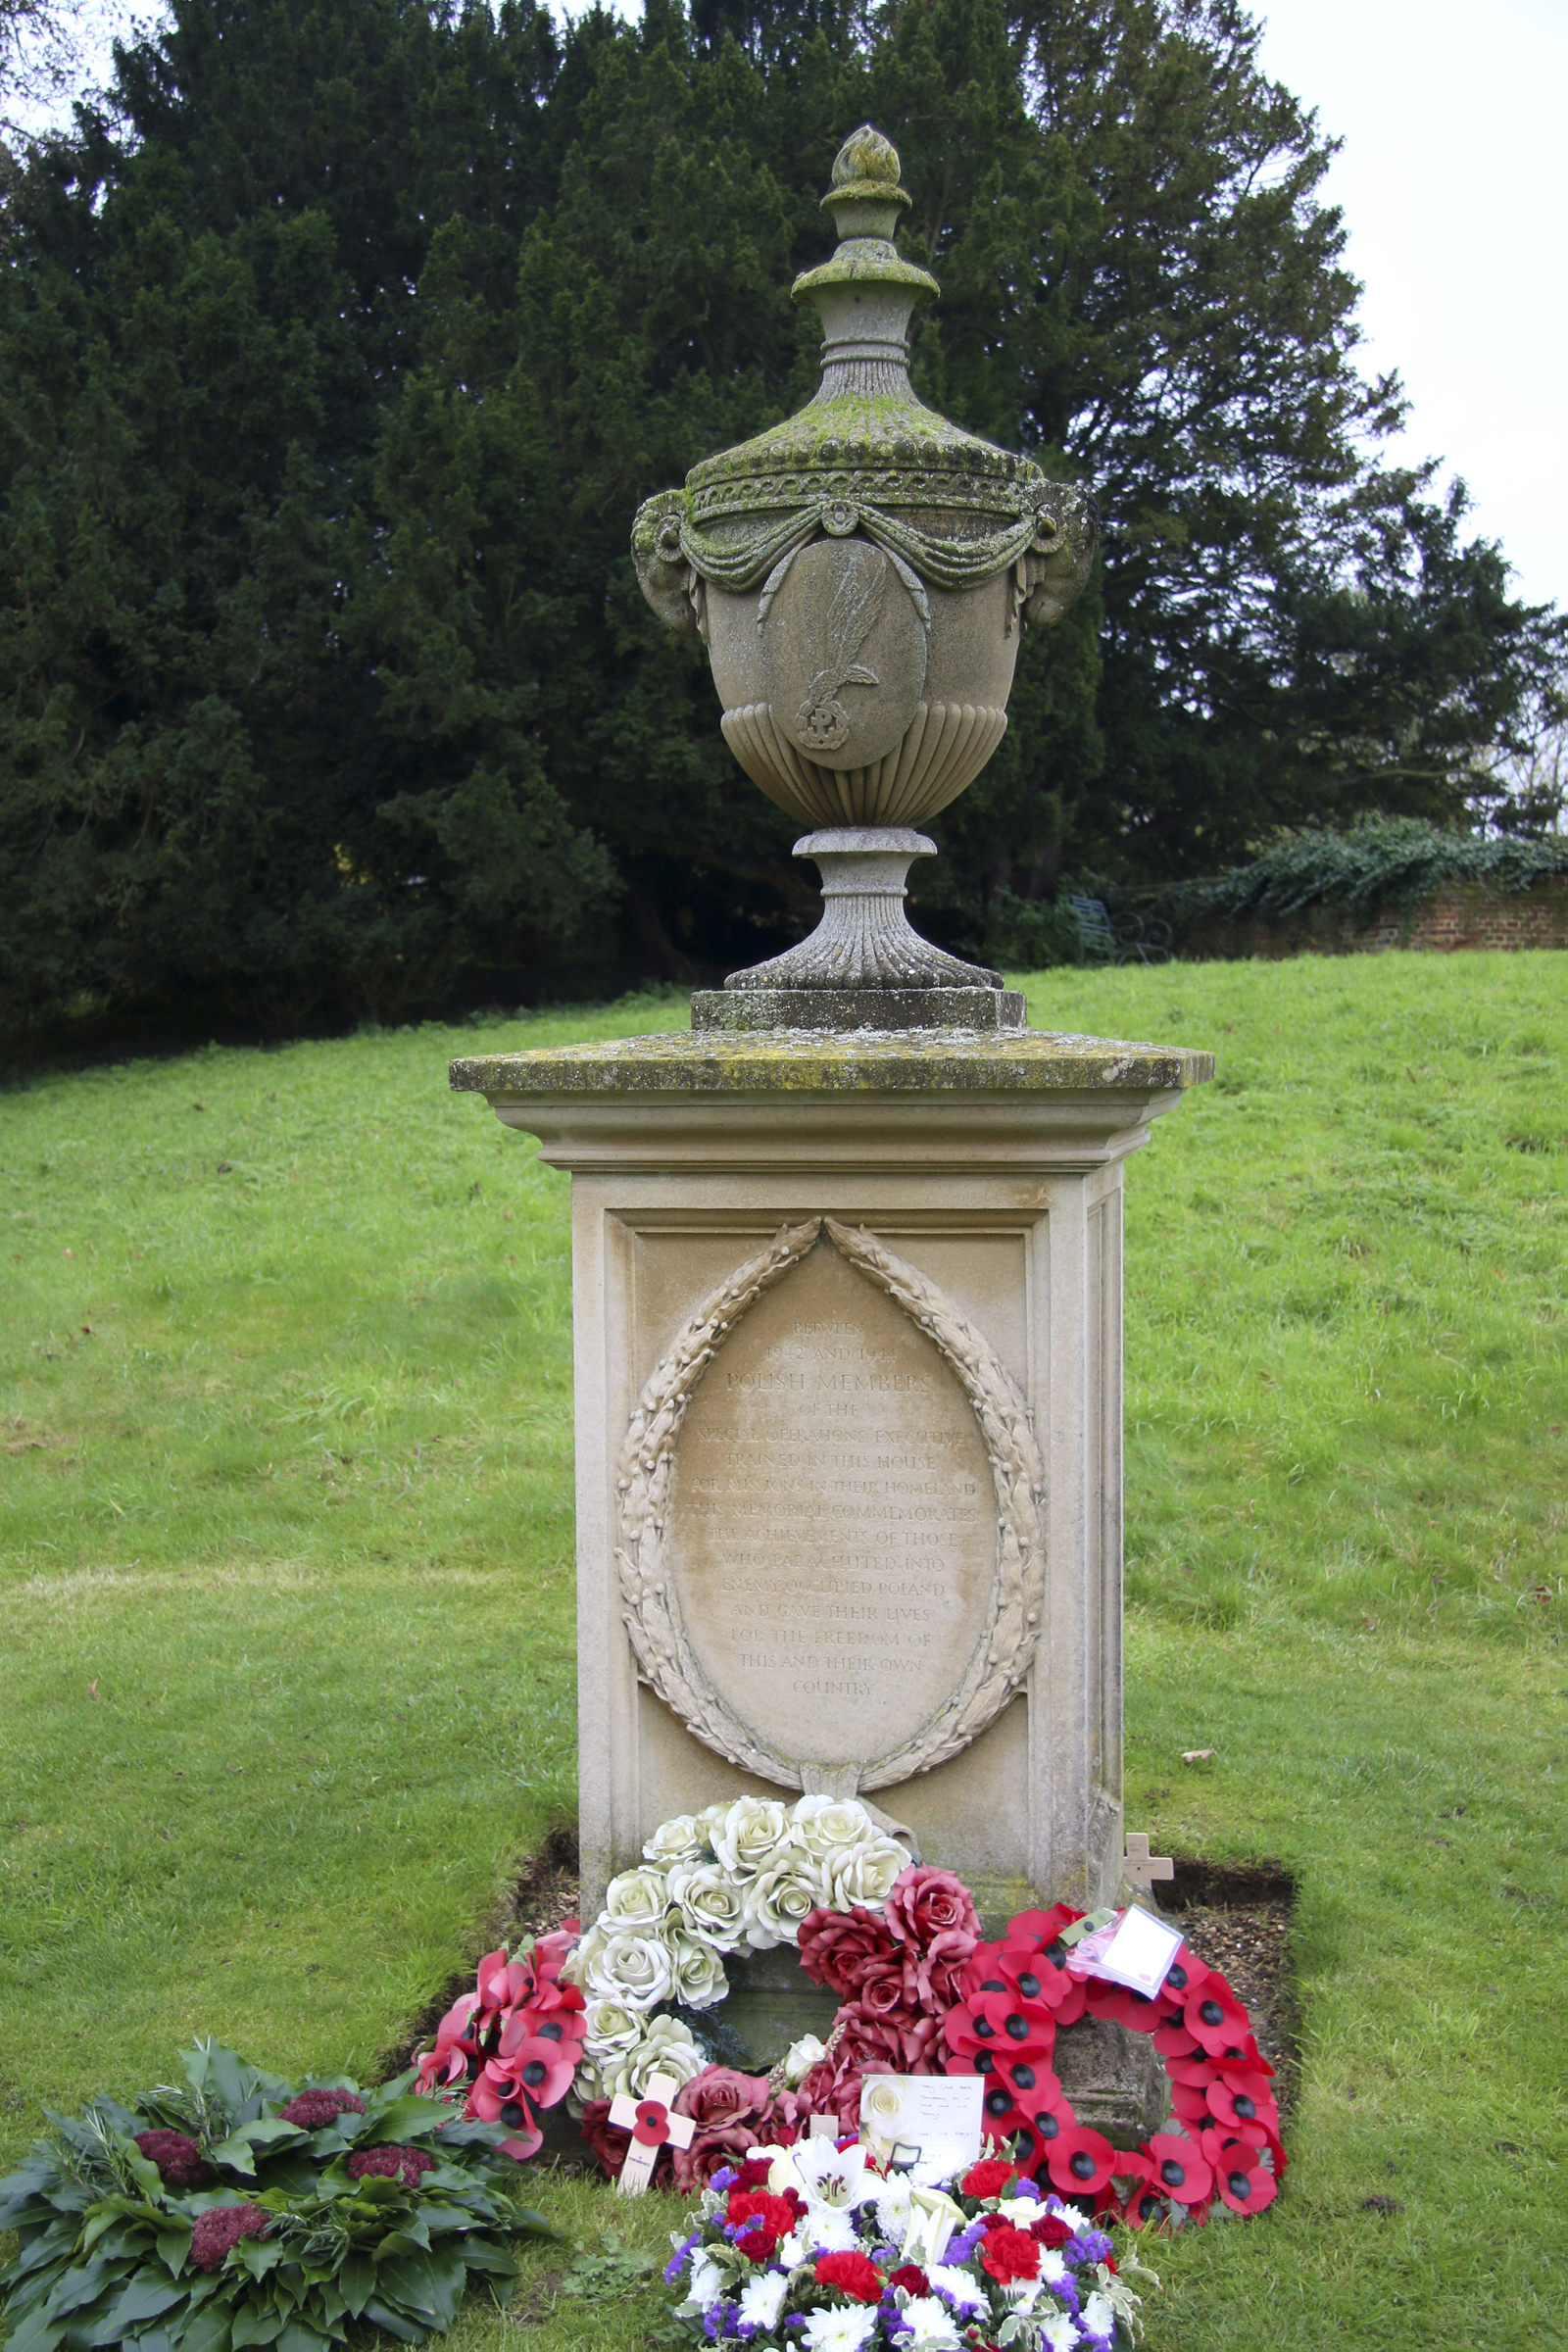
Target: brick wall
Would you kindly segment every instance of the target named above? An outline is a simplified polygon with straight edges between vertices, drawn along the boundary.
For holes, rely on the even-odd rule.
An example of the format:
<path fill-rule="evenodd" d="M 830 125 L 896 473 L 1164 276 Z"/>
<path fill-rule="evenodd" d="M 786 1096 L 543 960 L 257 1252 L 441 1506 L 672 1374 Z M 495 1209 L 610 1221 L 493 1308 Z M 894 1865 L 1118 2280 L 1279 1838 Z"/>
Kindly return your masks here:
<path fill-rule="evenodd" d="M 1177 953 L 1193 959 L 1278 958 L 1304 953 L 1333 954 L 1377 953 L 1394 947 L 1446 953 L 1461 949 L 1568 949 L 1568 881 L 1550 880 L 1522 893 L 1502 894 L 1474 883 L 1446 887 L 1417 906 L 1357 919 L 1341 908 L 1317 905 L 1291 915 L 1234 920 L 1205 915 L 1187 925 Z"/>

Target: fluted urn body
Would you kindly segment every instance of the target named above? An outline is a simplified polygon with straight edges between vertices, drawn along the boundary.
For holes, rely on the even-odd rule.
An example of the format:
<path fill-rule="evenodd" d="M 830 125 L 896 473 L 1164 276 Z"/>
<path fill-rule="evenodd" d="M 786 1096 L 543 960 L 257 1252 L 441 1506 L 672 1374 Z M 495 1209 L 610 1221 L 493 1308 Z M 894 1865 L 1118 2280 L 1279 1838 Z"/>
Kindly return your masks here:
<path fill-rule="evenodd" d="M 892 232 L 906 203 L 894 148 L 867 125 L 844 144 L 825 202 L 840 235 L 832 260 L 797 279 L 793 295 L 820 312 L 824 340 L 821 385 L 811 403 L 780 426 L 692 467 L 684 488 L 648 499 L 635 520 L 632 551 L 647 599 L 670 627 L 698 627 L 708 647 L 726 740 L 744 770 L 771 800 L 819 834 L 867 828 L 907 831 L 954 801 L 978 775 L 1004 736 L 1022 622 L 1056 620 L 1082 590 L 1094 559 L 1099 524 L 1092 499 L 1032 464 L 966 433 L 922 405 L 909 382 L 907 325 L 915 304 L 939 292 L 930 274 L 898 256 Z M 927 969 L 825 974 L 820 955 L 784 973 L 766 965 L 728 983 L 955 985 L 996 977 L 939 956 L 904 925 L 901 903 L 896 927 L 932 961 Z M 908 856 L 931 847 L 908 834 Z"/>

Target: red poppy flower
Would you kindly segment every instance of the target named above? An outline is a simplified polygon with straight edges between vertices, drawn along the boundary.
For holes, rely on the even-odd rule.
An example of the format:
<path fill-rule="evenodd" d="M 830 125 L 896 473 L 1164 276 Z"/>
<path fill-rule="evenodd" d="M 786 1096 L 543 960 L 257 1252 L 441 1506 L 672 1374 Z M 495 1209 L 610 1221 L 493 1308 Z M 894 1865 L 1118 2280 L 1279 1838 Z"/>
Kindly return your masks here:
<path fill-rule="evenodd" d="M 868 2257 L 857 2250 L 824 2254 L 818 2257 L 813 2268 L 816 2284 L 838 2288 L 857 2302 L 875 2303 L 880 2299 L 884 2284 L 883 2276 Z"/>
<path fill-rule="evenodd" d="M 1028 2232 L 1004 2222 L 989 2230 L 979 2254 L 980 2266 L 1001 2284 L 1033 2278 L 1039 2275 L 1042 2249 Z"/>
<path fill-rule="evenodd" d="M 1171 2088 L 1171 2104 L 1176 2115 L 1185 2124 L 1198 2129 L 1211 2119 L 1204 2090 L 1193 2085 L 1173 2082 Z"/>
<path fill-rule="evenodd" d="M 1223 2061 L 1218 2068 L 1219 2078 L 1233 2093 L 1241 2092 L 1259 2102 L 1274 2095 L 1270 2088 L 1274 2070 L 1265 2063 L 1256 2068 L 1224 2065 Z"/>
<path fill-rule="evenodd" d="M 1173 2017 L 1170 2021 L 1157 2029 L 1153 2036 L 1154 2046 L 1165 2057 L 1192 2055 L 1198 2051 L 1200 2046 L 1196 2039 L 1188 2031 L 1184 2023 Z"/>
<path fill-rule="evenodd" d="M 535 2108 L 550 2108 L 564 2098 L 570 2087 L 576 2065 L 576 2049 L 540 2036 L 520 2036 L 509 2051 L 503 2035 L 503 2057 L 486 2064 L 485 2075 L 490 2076 L 494 2068 L 502 2068 Z"/>
<path fill-rule="evenodd" d="M 1165 2069 L 1168 2079 L 1173 2082 L 1205 2091 L 1217 2077 L 1217 2065 L 1204 2053 L 1199 2052 L 1191 2056 L 1175 2056 L 1167 2059 Z"/>
<path fill-rule="evenodd" d="M 993 1970 L 988 1973 L 987 1984 L 998 1981 L 1027 2003 L 1056 2007 L 1070 1989 L 1072 1981 L 1066 1974 L 1066 1951 L 1060 1944 L 1043 1946 L 1032 1940 L 1015 1940 L 1009 1937 L 997 1951 Z"/>
<path fill-rule="evenodd" d="M 1268 2205 L 1278 2193 L 1278 2181 L 1274 2175 L 1254 2161 L 1247 2161 L 1241 2148 L 1233 2148 L 1224 2158 L 1215 2175 L 1215 2188 L 1228 2207 L 1240 2214 L 1254 2214 Z"/>
<path fill-rule="evenodd" d="M 1102 2134 L 1090 2128 L 1078 2125 L 1059 2131 L 1046 2151 L 1051 2180 L 1061 2195 L 1073 2197 L 1098 2196 L 1109 2180 L 1118 2153 Z"/>
<path fill-rule="evenodd" d="M 958 2184 L 961 2193 L 980 2199 L 999 2197 L 1015 2174 L 1016 2168 L 1010 2161 L 988 2158 L 970 2168 Z"/>
<path fill-rule="evenodd" d="M 1038 2054 L 1004 2057 L 999 2054 L 991 2071 L 991 2081 L 1008 2085 L 1015 2104 L 1027 2114 L 1040 2106 L 1058 2107 L 1063 2096 L 1059 2080 L 1051 2066 Z"/>
<path fill-rule="evenodd" d="M 1000 2053 L 1044 2050 L 1049 2053 L 1054 2044 L 1056 2022 L 1050 2008 L 1010 1989 L 1001 1994 L 981 1992 L 967 2005 L 975 2033 L 985 2044 Z"/>
<path fill-rule="evenodd" d="M 1163 2026 L 1170 2014 L 1168 2007 L 1159 2000 L 1143 1994 L 1130 1987 L 1101 1981 L 1094 1981 L 1091 2004 L 1095 2014 L 1133 2032 L 1154 2034 Z"/>
<path fill-rule="evenodd" d="M 1213 2056 L 1220 2057 L 1231 2047 L 1242 2043 L 1250 2031 L 1248 2013 L 1221 1977 L 1212 1976 L 1189 1997 L 1183 2010 L 1183 2021 L 1197 2041 Z"/>
<path fill-rule="evenodd" d="M 1177 2204 L 1187 2207 L 1206 2201 L 1213 2192 L 1213 2172 L 1200 2146 L 1192 2139 L 1173 2133 L 1153 2134 L 1145 2144 L 1151 2167 L 1151 2185 Z"/>
<path fill-rule="evenodd" d="M 888 2285 L 894 2288 L 902 2288 L 912 2297 L 926 2297 L 930 2292 L 930 2282 L 925 2271 L 916 2264 L 905 2264 L 894 2270 L 889 2277 Z"/>
<path fill-rule="evenodd" d="M 1015 1916 L 1009 1923 L 1008 1938 L 1034 1936 L 1043 1946 L 1054 1942 L 1063 1929 L 1086 1915 L 1067 1904 L 1058 1902 L 1048 1911 L 1028 1911 Z"/>
<path fill-rule="evenodd" d="M 1165 2222 L 1168 2212 L 1167 2202 L 1160 2192 L 1152 2183 L 1137 2186 L 1123 2204 L 1121 2210 L 1122 2219 L 1132 2227 L 1145 2227 Z"/>
<path fill-rule="evenodd" d="M 1162 1984 L 1162 1992 L 1171 1995 L 1179 2007 L 1206 1984 L 1213 1972 L 1194 1956 L 1184 1942 L 1179 1948 Z"/>
<path fill-rule="evenodd" d="M 987 2078 L 982 2099 L 982 2132 L 988 2138 L 1001 2142 L 1011 2142 L 1015 2134 L 1028 2126 L 1029 2118 L 1018 2106 L 1009 2087 L 1000 2076 L 994 2075 Z"/>
<path fill-rule="evenodd" d="M 1260 2103 L 1244 2094 L 1237 2098 L 1222 2082 L 1209 2084 L 1206 2096 L 1211 2115 L 1224 2130 L 1232 2132 L 1253 2145 L 1263 2145 L 1271 2132 L 1277 2130 L 1279 2120 L 1277 2106 L 1271 2097 Z"/>
<path fill-rule="evenodd" d="M 1089 2007 L 1089 1991 L 1091 1980 L 1067 1975 L 1064 1980 L 1066 1988 L 1054 2003 L 1051 2013 L 1056 2027 L 1061 2028 L 1076 2022 L 1084 2016 Z"/>

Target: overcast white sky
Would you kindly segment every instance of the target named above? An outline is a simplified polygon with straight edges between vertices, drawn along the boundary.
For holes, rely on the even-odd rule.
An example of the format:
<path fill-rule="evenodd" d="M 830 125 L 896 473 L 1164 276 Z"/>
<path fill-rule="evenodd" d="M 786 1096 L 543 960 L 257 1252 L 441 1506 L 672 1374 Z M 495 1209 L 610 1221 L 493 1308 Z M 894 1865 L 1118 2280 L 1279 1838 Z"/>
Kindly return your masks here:
<path fill-rule="evenodd" d="M 1398 368 L 1412 401 L 1406 454 L 1439 456 L 1471 486 L 1476 527 L 1502 542 L 1521 594 L 1568 608 L 1568 0 L 1266 0 L 1263 67 L 1318 112 L 1323 128 L 1346 142 L 1327 185 L 1349 229 L 1348 264 L 1366 287 L 1361 307 L 1366 368 Z"/>
<path fill-rule="evenodd" d="M 1264 68 L 1318 112 L 1324 130 L 1345 140 L 1327 187 L 1349 228 L 1348 264 L 1364 284 L 1365 368 L 1399 369 L 1412 400 L 1404 457 L 1438 456 L 1472 488 L 1475 527 L 1501 542 L 1523 595 L 1568 607 L 1568 468 L 1562 452 L 1568 413 L 1568 209 L 1563 114 L 1568 103 L 1568 0 L 1262 0 Z M 84 0 L 84 10 L 105 27 L 131 15 L 120 0 Z M 107 27 L 100 38 L 100 72 L 107 68 Z"/>

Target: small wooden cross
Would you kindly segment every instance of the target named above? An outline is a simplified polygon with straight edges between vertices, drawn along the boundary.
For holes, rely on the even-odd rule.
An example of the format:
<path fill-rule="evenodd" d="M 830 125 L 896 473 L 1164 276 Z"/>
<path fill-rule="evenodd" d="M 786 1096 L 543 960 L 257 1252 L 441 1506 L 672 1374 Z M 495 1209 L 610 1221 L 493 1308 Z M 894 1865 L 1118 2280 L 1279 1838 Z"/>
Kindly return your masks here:
<path fill-rule="evenodd" d="M 659 2075 L 652 2079 L 641 2100 L 621 2092 L 612 2101 L 608 2118 L 615 2127 L 631 2132 L 632 2139 L 615 2185 L 618 2195 L 640 2196 L 648 2190 L 660 2149 L 668 2141 L 683 2149 L 690 2145 L 696 2127 L 693 2120 L 671 2112 L 671 2103 L 679 2087 L 674 2079 Z"/>
<path fill-rule="evenodd" d="M 1132 1885 L 1150 1892 L 1155 1880 L 1168 1881 L 1175 1877 L 1172 1858 L 1152 1856 L 1150 1836 L 1143 1833 L 1128 1833 L 1125 1841 L 1126 1850 L 1122 1868 L 1124 1878 Z"/>

